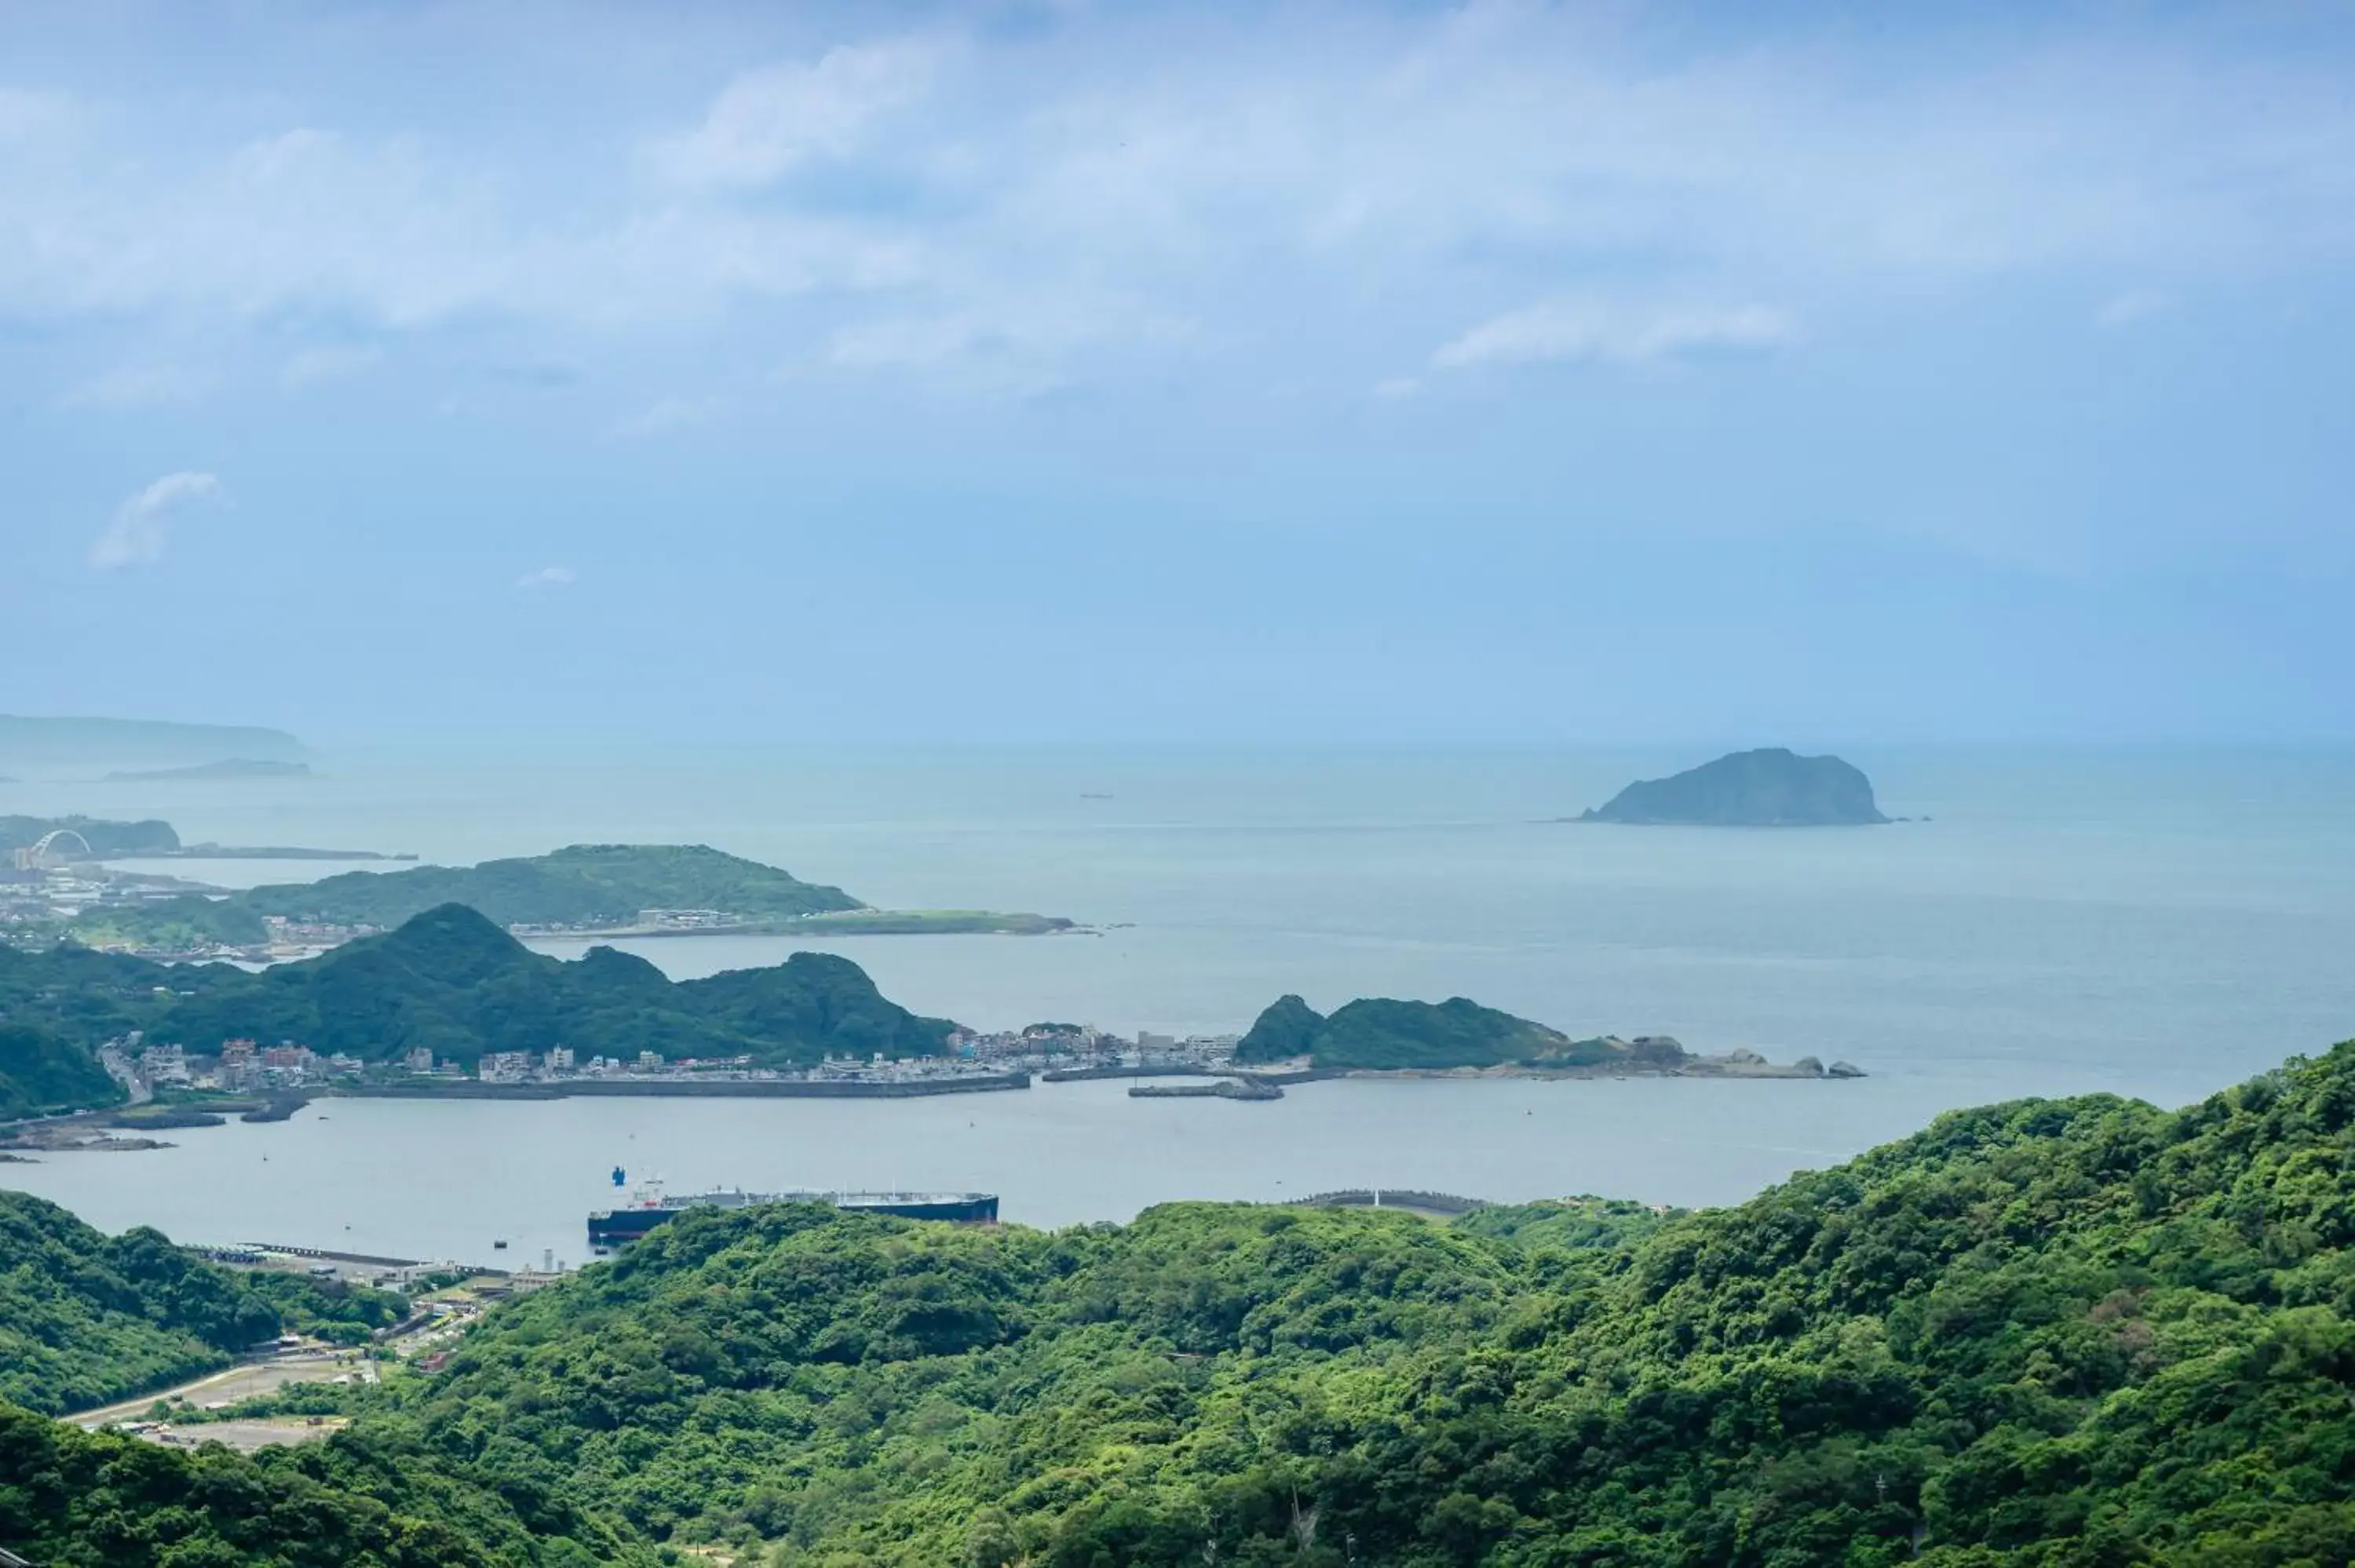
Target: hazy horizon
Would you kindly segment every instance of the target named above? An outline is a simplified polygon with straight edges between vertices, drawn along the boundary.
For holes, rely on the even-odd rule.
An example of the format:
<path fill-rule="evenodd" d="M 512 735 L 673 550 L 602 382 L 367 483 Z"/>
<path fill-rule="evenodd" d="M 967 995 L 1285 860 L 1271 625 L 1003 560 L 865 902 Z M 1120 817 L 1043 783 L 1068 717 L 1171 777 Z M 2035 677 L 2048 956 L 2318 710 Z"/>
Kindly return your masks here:
<path fill-rule="evenodd" d="M 2348 742 L 2355 718 L 2339 626 L 2355 588 L 2350 305 L 2355 302 L 2355 15 L 2319 6 L 1834 7 L 1289 5 L 1273 13 L 1159 5 L 247 7 L 208 12 L 133 1 L 15 7 L 0 89 L 0 456 L 12 477 L 0 593 L 0 710 L 279 726 L 318 744 L 519 741 L 1487 743 Z"/>

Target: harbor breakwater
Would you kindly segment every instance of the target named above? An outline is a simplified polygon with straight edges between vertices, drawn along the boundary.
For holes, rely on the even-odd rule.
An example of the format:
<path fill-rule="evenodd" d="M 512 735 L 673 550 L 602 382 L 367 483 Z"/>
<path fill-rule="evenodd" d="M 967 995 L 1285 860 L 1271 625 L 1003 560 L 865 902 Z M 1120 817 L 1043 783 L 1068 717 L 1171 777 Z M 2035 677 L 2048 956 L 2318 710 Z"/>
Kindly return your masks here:
<path fill-rule="evenodd" d="M 331 1091 L 336 1097 L 464 1099 L 549 1100 L 581 1097 L 902 1098 L 964 1093 L 1028 1090 L 1032 1079 L 1027 1072 L 900 1080 L 752 1079 L 699 1081 L 682 1079 L 586 1079 L 548 1083 L 485 1083 L 477 1079 L 424 1080 L 416 1083 L 348 1086 Z"/>

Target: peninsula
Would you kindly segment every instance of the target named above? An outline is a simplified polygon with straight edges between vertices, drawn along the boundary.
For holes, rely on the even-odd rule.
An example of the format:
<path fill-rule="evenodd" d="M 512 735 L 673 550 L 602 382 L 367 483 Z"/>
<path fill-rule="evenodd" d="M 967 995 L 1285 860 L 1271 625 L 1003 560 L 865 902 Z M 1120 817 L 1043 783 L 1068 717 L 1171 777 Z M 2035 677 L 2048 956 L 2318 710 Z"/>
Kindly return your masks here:
<path fill-rule="evenodd" d="M 1890 821 L 1878 809 L 1870 782 L 1862 771 L 1835 756 L 1804 757 L 1778 747 L 1733 753 L 1670 777 L 1631 783 L 1603 807 L 1588 810 L 1576 821 L 1625 824 L 1776 827 L 1882 824 Z"/>
<path fill-rule="evenodd" d="M 1237 1045 L 1236 1065 L 1324 1074 L 1489 1074 L 1553 1076 L 1674 1075 L 1729 1077 L 1849 1078 L 1865 1075 L 1848 1063 L 1824 1064 L 1810 1055 L 1779 1066 L 1745 1049 L 1712 1056 L 1695 1055 L 1671 1036 L 1647 1035 L 1628 1040 L 1610 1035 L 1582 1039 L 1460 997 L 1439 1003 L 1361 998 L 1323 1016 L 1296 995 L 1287 995 L 1267 1007 Z"/>
<path fill-rule="evenodd" d="M 308 883 L 272 884 L 240 892 L 122 879 L 121 895 L 104 898 L 55 929 L 88 945 L 176 959 L 229 956 L 261 960 L 316 949 L 387 929 L 444 904 L 465 904 L 521 938 L 599 939 L 717 935 L 1042 935 L 1077 929 L 1067 917 L 978 910 L 879 910 L 835 886 L 804 882 L 785 871 L 701 845 L 575 845 L 539 856 L 495 860 L 466 867 L 423 865 L 395 873 L 349 872 Z M 45 827 L 67 829 L 56 840 L 75 851 L 87 842 L 93 859 L 123 853 L 188 857 L 299 858 L 301 851 L 182 845 L 167 823 L 109 824 L 80 820 L 0 819 L 0 847 L 29 842 Z"/>

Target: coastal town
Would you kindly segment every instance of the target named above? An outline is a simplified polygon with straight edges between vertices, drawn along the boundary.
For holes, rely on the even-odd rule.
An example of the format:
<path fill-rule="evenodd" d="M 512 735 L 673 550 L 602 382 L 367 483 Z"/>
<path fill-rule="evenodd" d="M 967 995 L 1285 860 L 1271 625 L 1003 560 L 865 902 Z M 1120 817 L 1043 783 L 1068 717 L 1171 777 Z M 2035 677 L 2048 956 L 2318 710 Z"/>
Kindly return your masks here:
<path fill-rule="evenodd" d="M 342 1053 L 322 1054 L 300 1042 L 226 1041 L 212 1054 L 195 1053 L 179 1044 L 150 1044 L 134 1033 L 106 1043 L 101 1059 L 137 1101 L 184 1095 L 277 1095 L 333 1091 L 431 1094 L 474 1087 L 661 1093 L 664 1086 L 759 1093 L 761 1086 L 865 1086 L 950 1091 L 962 1087 L 1024 1086 L 1032 1073 L 1060 1080 L 1074 1076 L 1217 1074 L 1231 1070 L 1238 1037 L 1233 1034 L 1178 1036 L 1141 1030 L 1132 1037 L 1080 1025 L 1044 1023 L 1012 1032 L 954 1031 L 943 1056 L 894 1059 L 836 1054 L 799 1068 L 756 1067 L 750 1056 L 669 1059 L 649 1049 L 627 1058 L 602 1054 L 581 1056 L 568 1045 L 486 1053 L 472 1064 L 419 1046 L 393 1063 L 371 1064 Z"/>

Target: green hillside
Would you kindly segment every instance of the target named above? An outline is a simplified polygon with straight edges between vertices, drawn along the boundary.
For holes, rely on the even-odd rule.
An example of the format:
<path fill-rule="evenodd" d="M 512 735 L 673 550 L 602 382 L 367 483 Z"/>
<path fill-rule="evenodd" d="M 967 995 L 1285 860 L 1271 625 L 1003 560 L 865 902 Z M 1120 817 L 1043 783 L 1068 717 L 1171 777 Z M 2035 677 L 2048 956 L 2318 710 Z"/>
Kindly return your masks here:
<path fill-rule="evenodd" d="M 91 1052 L 75 1046 L 50 1031 L 26 1024 L 0 1022 L 0 1121 L 64 1110 L 112 1104 L 125 1097 Z"/>
<path fill-rule="evenodd" d="M 574 845 L 541 856 L 488 861 L 471 867 L 422 866 L 396 873 L 350 872 L 311 883 L 264 886 L 235 896 L 232 901 L 256 915 L 389 928 L 438 906 L 458 902 L 478 910 L 497 924 L 611 926 L 628 923 L 647 908 L 717 910 L 751 918 L 778 918 L 862 909 L 866 906 L 837 887 L 805 883 L 781 870 L 699 845 Z"/>
<path fill-rule="evenodd" d="M 167 966 L 66 944 L 31 952 L 0 947 L 0 1012 L 73 1048 L 85 1059 L 101 1041 L 132 1028 L 144 1030 L 151 1041 L 210 1053 L 229 1038 L 302 1042 L 322 1054 L 347 1053 L 366 1062 L 392 1062 L 418 1046 L 470 1065 L 487 1052 L 571 1046 L 581 1056 L 752 1057 L 763 1065 L 816 1062 L 830 1054 L 938 1055 L 953 1023 L 917 1016 L 881 997 L 859 966 L 837 955 L 796 952 L 780 965 L 736 970 L 674 984 L 647 960 L 602 946 L 570 962 L 535 953 L 474 910 L 453 904 L 422 913 L 393 931 L 352 941 L 313 959 L 251 972 L 222 964 Z M 0 1075 L 14 1058 L 0 1036 Z"/>
<path fill-rule="evenodd" d="M 0 1188 L 0 1398 L 48 1414 L 99 1406 L 228 1364 L 232 1355 L 293 1328 L 349 1340 L 399 1319 L 400 1298 L 293 1275 L 234 1271 L 205 1264 L 147 1228 L 108 1236 L 45 1200 Z"/>
<path fill-rule="evenodd" d="M 1601 1204 L 1529 1215 L 1529 1242 L 1381 1213 L 1175 1204 L 1122 1229 L 960 1231 L 789 1208 L 687 1216 L 610 1266 L 494 1316 L 440 1381 L 412 1385 L 380 1420 L 432 1446 L 550 1481 L 645 1539 L 765 1542 L 780 1564 L 1447 1564 L 2339 1563 L 2355 1549 L 2355 1044 L 2172 1115 L 2105 1097 L 1952 1114 L 1918 1137 L 1725 1211 L 1667 1217 Z"/>
<path fill-rule="evenodd" d="M 1922 1134 L 1729 1209 L 1680 1215 L 1585 1199 L 1437 1224 L 1395 1212 L 1182 1203 L 1064 1234 L 925 1225 L 795 1205 L 686 1214 L 609 1264 L 494 1311 L 442 1371 L 354 1395 L 351 1431 L 209 1491 L 213 1530 L 270 1527 L 275 1487 L 304 1485 L 336 1529 L 465 1520 L 468 1557 L 347 1559 L 565 1565 L 668 1558 L 779 1568 L 1176 1568 L 1201 1563 L 1412 1568 L 1878 1565 L 2342 1564 L 2355 1543 L 2355 1042 L 2172 1114 L 2105 1096 L 1949 1114 Z M 0 1541 L 45 1562 L 107 1563 L 104 1532 L 184 1527 L 193 1460 L 165 1454 L 104 1524 L 61 1517 L 77 1494 L 13 1479 L 39 1464 L 119 1487 L 91 1451 L 0 1416 Z"/>
<path fill-rule="evenodd" d="M 0 1542 L 39 1568 L 591 1568 L 604 1563 L 622 1568 L 677 1568 L 677 1559 L 615 1542 L 570 1499 L 521 1487 L 497 1493 L 453 1477 L 441 1457 L 400 1446 L 373 1434 L 343 1436 L 327 1444 L 269 1450 L 249 1459 L 217 1446 L 183 1453 L 113 1434 L 91 1434 L 0 1404 Z"/>
<path fill-rule="evenodd" d="M 1287 995 L 1267 1008 L 1237 1046 L 1238 1062 L 1260 1065 L 1306 1056 L 1316 1068 L 1331 1070 L 1439 1070 L 1518 1065 L 1562 1068 L 1599 1065 L 1630 1056 L 1626 1050 L 1604 1040 L 1576 1041 L 1556 1030 L 1459 997 L 1437 1003 L 1377 998 L 1354 1000 L 1328 1016 L 1317 1014 L 1297 995 Z"/>

